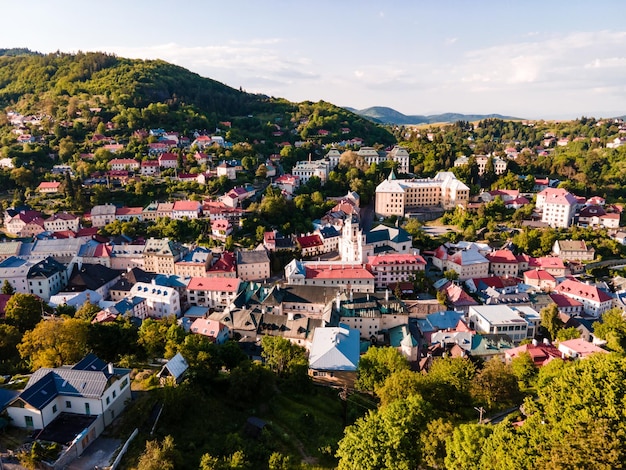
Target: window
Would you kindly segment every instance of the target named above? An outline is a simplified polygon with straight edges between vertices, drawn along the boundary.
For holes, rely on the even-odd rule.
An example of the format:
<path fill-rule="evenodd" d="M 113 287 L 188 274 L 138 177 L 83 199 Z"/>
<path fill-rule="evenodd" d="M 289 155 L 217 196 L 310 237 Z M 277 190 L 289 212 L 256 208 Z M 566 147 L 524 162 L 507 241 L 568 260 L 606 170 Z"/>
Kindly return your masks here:
<path fill-rule="evenodd" d="M 57 412 L 57 406 L 55 403 L 52 408 L 52 412 L 55 413 Z"/>
<path fill-rule="evenodd" d="M 71 408 L 72 406 L 72 405 L 71 401 L 66 401 L 65 404 L 66 408 Z"/>
<path fill-rule="evenodd" d="M 113 398 L 116 398 L 116 391 L 114 390 L 112 394 Z"/>
<path fill-rule="evenodd" d="M 90 405 L 89 403 L 85 403 L 85 414 L 89 416 L 90 414 Z"/>
<path fill-rule="evenodd" d="M 30 428 L 34 427 L 33 423 L 33 419 L 32 416 L 25 416 L 25 422 L 27 429 L 28 427 Z"/>
<path fill-rule="evenodd" d="M 109 405 L 110 403 L 110 397 L 107 396 L 106 399 L 106 404 Z"/>

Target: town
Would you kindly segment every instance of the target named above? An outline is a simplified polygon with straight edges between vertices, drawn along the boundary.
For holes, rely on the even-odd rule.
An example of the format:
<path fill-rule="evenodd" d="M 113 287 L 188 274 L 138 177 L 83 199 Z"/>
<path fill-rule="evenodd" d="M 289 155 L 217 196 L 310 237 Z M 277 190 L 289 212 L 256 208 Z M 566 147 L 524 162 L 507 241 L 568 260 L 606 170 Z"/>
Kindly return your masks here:
<path fill-rule="evenodd" d="M 64 119 L 9 110 L 1 121 L 5 129 L 1 176 L 7 191 L 2 201 L 4 238 L 0 244 L 0 325 L 3 380 L 13 387 L 0 389 L 1 424 L 35 433 L 37 439 L 63 446 L 50 461 L 53 468 L 63 468 L 134 407 L 132 390 L 177 386 L 187 380 L 209 383 L 222 373 L 232 372 L 247 359 L 265 364 L 279 377 L 340 390 L 345 403 L 360 393 L 383 402 L 403 392 L 384 381 L 406 370 L 419 377 L 434 377 L 447 363 L 472 364 L 465 389 L 440 408 L 458 413 L 471 402 L 490 415 L 505 411 L 523 423 L 521 395 L 544 369 L 562 363 L 609 360 L 626 349 L 626 234 L 618 160 L 626 148 L 626 124 L 620 119 L 582 119 L 570 122 L 488 120 L 427 126 L 395 126 L 377 136 L 332 117 L 334 109 L 304 104 L 293 117 L 248 115 L 217 122 L 214 130 L 133 126 L 131 116 L 70 97 Z M 347 437 L 320 458 L 344 460 L 354 449 Z M 252 378 L 247 386 L 228 388 L 233 397 L 252 400 L 242 388 L 254 388 Z M 266 423 L 257 417 L 246 423 L 260 433 Z M 169 112 L 151 103 L 154 122 Z M 280 347 L 297 359 L 278 357 Z M 257 373 L 259 395 L 266 379 Z M 481 389 L 469 398 L 469 386 Z M 261 135 L 249 139 L 250 128 Z"/>

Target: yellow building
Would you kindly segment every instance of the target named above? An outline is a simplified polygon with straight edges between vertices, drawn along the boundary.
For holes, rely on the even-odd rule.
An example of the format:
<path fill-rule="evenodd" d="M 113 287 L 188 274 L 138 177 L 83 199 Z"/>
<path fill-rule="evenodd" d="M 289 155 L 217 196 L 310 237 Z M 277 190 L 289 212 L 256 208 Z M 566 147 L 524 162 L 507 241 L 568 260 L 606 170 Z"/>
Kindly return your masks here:
<path fill-rule="evenodd" d="M 452 172 L 440 172 L 433 178 L 401 180 L 397 180 L 392 171 L 388 178 L 376 187 L 375 213 L 380 216 L 389 216 L 393 215 L 404 216 L 405 212 L 413 208 L 438 206 L 444 209 L 452 209 L 460 205 L 465 207 L 469 199 L 469 189 L 463 182 L 459 181 Z"/>

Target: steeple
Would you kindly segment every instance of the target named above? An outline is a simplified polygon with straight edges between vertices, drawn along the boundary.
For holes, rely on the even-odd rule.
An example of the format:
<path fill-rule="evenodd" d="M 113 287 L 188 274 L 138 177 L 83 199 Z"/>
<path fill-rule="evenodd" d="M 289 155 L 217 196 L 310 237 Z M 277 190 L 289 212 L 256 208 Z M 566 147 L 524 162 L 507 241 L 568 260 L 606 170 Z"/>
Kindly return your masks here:
<path fill-rule="evenodd" d="M 391 180 L 395 180 L 397 179 L 395 174 L 393 170 L 394 169 L 392 169 L 387 179 L 391 181 Z"/>

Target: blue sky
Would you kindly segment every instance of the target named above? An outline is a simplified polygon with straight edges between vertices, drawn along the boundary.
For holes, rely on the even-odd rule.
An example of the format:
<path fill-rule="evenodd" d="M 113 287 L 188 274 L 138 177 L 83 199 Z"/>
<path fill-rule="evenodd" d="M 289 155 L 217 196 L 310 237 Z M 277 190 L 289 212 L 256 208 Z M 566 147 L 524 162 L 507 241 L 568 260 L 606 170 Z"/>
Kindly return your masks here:
<path fill-rule="evenodd" d="M 573 0 L 527 1 L 487 0 L 393 1 L 318 0 L 314 2 L 286 1 L 125 1 L 29 0 L 28 8 L 16 1 L 3 4 L 3 26 L 0 30 L 0 47 L 24 47 L 43 52 L 107 51 L 124 57 L 166 60 L 233 87 L 298 101 L 323 99 L 339 105 L 360 108 L 386 105 L 406 114 L 431 114 L 444 112 L 497 113 L 529 118 L 564 119 L 585 116 L 607 117 L 626 114 L 626 3 L 620 0 L 588 2 Z"/>

